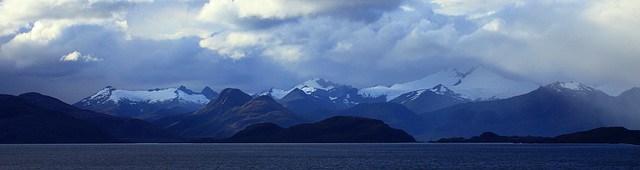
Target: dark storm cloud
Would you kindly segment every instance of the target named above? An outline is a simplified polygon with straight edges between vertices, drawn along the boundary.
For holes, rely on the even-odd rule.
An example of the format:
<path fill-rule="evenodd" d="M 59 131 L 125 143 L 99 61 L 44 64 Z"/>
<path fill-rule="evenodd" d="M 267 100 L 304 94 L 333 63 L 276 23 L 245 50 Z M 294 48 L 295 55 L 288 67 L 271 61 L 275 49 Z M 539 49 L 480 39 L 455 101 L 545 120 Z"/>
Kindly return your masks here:
<path fill-rule="evenodd" d="M 310 78 L 321 77 L 340 83 L 364 87 L 379 84 L 389 85 L 421 78 L 443 69 L 452 67 L 467 68 L 480 64 L 513 78 L 543 84 L 555 81 L 575 80 L 594 85 L 607 85 L 613 92 L 640 85 L 637 75 L 640 51 L 633 44 L 640 44 L 640 35 L 630 33 L 639 29 L 640 22 L 631 16 L 637 16 L 639 3 L 631 0 L 615 1 L 509 1 L 501 0 L 483 1 L 439 0 L 427 1 L 316 1 L 252 0 L 188 1 L 110 1 L 50 3 L 46 1 L 2 1 L 0 29 L 0 93 L 17 94 L 34 90 L 62 98 L 68 102 L 74 102 L 108 85 L 126 89 L 147 89 L 185 85 L 197 92 L 206 85 L 218 90 L 227 87 L 237 87 L 249 92 L 255 92 L 273 87 L 284 89 Z M 67 60 L 60 60 L 66 56 L 72 56 Z"/>
<path fill-rule="evenodd" d="M 74 102 L 108 85 L 118 88 L 141 89 L 149 89 L 159 87 L 171 87 L 183 85 L 197 89 L 208 85 L 219 90 L 226 87 L 233 87 L 256 91 L 256 84 L 278 83 L 269 81 L 268 79 L 288 75 L 280 70 L 276 65 L 265 64 L 258 58 L 242 61 L 218 60 L 219 56 L 215 56 L 212 52 L 198 47 L 199 38 L 184 38 L 176 40 L 127 40 L 123 38 L 122 33 L 90 27 L 82 26 L 68 29 L 66 35 L 74 38 L 65 39 L 64 45 L 52 44 L 42 49 L 65 49 L 67 45 L 73 47 L 58 53 L 44 53 L 35 51 L 14 51 L 13 55 L 38 55 L 33 58 L 46 58 L 23 68 L 5 69 L 11 67 L 3 67 L 2 75 L 11 79 L 2 79 L 3 89 L 15 93 L 21 93 L 31 91 L 38 91 L 57 96 L 67 96 L 66 100 Z M 60 62 L 59 57 L 74 49 L 82 49 L 103 60 L 98 62 Z"/>

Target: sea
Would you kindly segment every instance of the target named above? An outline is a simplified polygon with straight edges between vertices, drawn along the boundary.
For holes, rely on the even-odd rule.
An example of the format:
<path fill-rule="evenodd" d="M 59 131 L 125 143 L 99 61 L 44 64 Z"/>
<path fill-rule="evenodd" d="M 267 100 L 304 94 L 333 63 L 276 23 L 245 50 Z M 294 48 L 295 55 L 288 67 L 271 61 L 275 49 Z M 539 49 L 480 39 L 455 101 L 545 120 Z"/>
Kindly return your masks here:
<path fill-rule="evenodd" d="M 640 146 L 621 144 L 443 144 L 421 143 L 379 144 L 351 144 L 279 143 L 277 144 L 12 144 L 0 145 L 0 169 L 640 169 Z"/>

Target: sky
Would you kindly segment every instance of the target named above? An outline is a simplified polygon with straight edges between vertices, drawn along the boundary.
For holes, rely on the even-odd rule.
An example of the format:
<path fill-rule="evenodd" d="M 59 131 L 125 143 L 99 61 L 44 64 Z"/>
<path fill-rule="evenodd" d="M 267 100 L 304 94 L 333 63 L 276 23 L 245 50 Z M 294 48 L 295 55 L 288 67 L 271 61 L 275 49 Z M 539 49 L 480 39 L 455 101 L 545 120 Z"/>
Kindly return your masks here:
<path fill-rule="evenodd" d="M 14 95 L 34 91 L 53 96 L 73 104 L 109 85 L 119 89 L 151 89 L 184 85 L 196 92 L 206 86 L 218 91 L 228 87 L 239 88 L 247 92 L 256 92 L 272 88 L 287 89 L 308 79 L 320 77 L 337 83 L 363 87 L 401 83 L 422 78 L 446 68 L 468 68 L 479 64 L 510 78 L 542 85 L 558 81 L 575 81 L 599 87 L 614 95 L 634 86 L 640 86 L 640 32 L 640 1 L 633 0 L 347 0 L 80 0 L 0 0 L 0 93 Z"/>

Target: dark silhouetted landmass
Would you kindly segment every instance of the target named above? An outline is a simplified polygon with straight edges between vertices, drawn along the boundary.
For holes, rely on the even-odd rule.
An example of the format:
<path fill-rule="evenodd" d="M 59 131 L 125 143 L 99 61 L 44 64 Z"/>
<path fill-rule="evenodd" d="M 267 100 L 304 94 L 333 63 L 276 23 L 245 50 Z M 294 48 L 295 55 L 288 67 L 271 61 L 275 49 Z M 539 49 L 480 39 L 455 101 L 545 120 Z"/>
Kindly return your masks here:
<path fill-rule="evenodd" d="M 7 95 L 0 95 L 0 143 L 107 143 L 122 142 L 87 121 L 77 119 L 67 114 L 57 111 L 46 109 L 38 106 L 17 96 Z"/>
<path fill-rule="evenodd" d="M 640 130 L 629 130 L 623 127 L 604 127 L 591 130 L 562 135 L 552 138 L 550 142 L 555 143 L 616 143 L 639 144 L 640 138 Z"/>
<path fill-rule="evenodd" d="M 500 136 L 492 132 L 484 132 L 479 136 L 475 136 L 468 139 L 460 137 L 444 138 L 440 139 L 436 141 L 429 141 L 435 143 L 545 143 L 552 138 L 547 137 L 531 136 Z"/>
<path fill-rule="evenodd" d="M 205 139 L 200 139 L 193 142 L 218 142 L 241 143 L 379 143 L 402 142 L 415 142 L 414 138 L 403 130 L 391 128 L 383 122 L 379 120 L 366 118 L 345 116 L 337 116 L 318 122 L 298 125 L 287 128 L 283 128 L 273 123 L 263 123 L 251 125 L 227 139 L 216 140 L 211 138 Z"/>
<path fill-rule="evenodd" d="M 87 121 L 97 126 L 104 131 L 119 139 L 134 142 L 177 142 L 184 141 L 185 139 L 166 130 L 155 126 L 150 123 L 139 119 L 113 116 L 88 110 L 80 109 L 78 108 L 63 102 L 55 98 L 37 93 L 32 92 L 30 93 L 21 94 L 19 97 L 43 108 L 57 111 L 68 114 L 78 119 Z"/>
<path fill-rule="evenodd" d="M 491 132 L 486 132 L 479 136 L 475 136 L 469 139 L 460 137 L 444 138 L 434 141 L 429 141 L 433 143 L 494 143 L 498 142 L 503 143 L 614 143 L 612 144 L 621 143 L 640 145 L 640 130 L 629 130 L 623 127 L 603 127 L 586 131 L 582 131 L 568 134 L 560 135 L 552 138 L 548 137 L 524 136 L 500 136 Z"/>
<path fill-rule="evenodd" d="M 424 120 L 415 113 L 402 104 L 386 102 L 388 103 L 367 103 L 359 104 L 349 109 L 333 111 L 324 110 L 322 111 L 318 111 L 307 114 L 308 117 L 316 121 L 323 120 L 335 116 L 350 116 L 363 117 L 381 120 L 388 124 L 392 127 L 401 129 L 413 135 L 424 133 L 425 129 Z"/>

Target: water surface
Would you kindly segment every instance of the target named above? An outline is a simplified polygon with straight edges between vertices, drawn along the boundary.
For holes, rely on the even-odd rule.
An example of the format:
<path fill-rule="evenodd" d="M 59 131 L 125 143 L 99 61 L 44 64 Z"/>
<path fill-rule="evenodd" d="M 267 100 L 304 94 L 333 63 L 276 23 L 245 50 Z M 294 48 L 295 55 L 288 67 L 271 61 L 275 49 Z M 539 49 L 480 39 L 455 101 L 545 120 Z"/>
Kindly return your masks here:
<path fill-rule="evenodd" d="M 438 144 L 412 143 L 410 144 L 65 144 L 43 145 L 0 145 L 0 169 L 159 169 L 326 169 L 424 169 L 440 168 L 451 169 L 486 169 L 507 168 L 511 169 L 530 168 L 576 169 L 591 168 L 601 169 L 606 168 L 640 169 L 640 146 L 605 144 Z"/>

